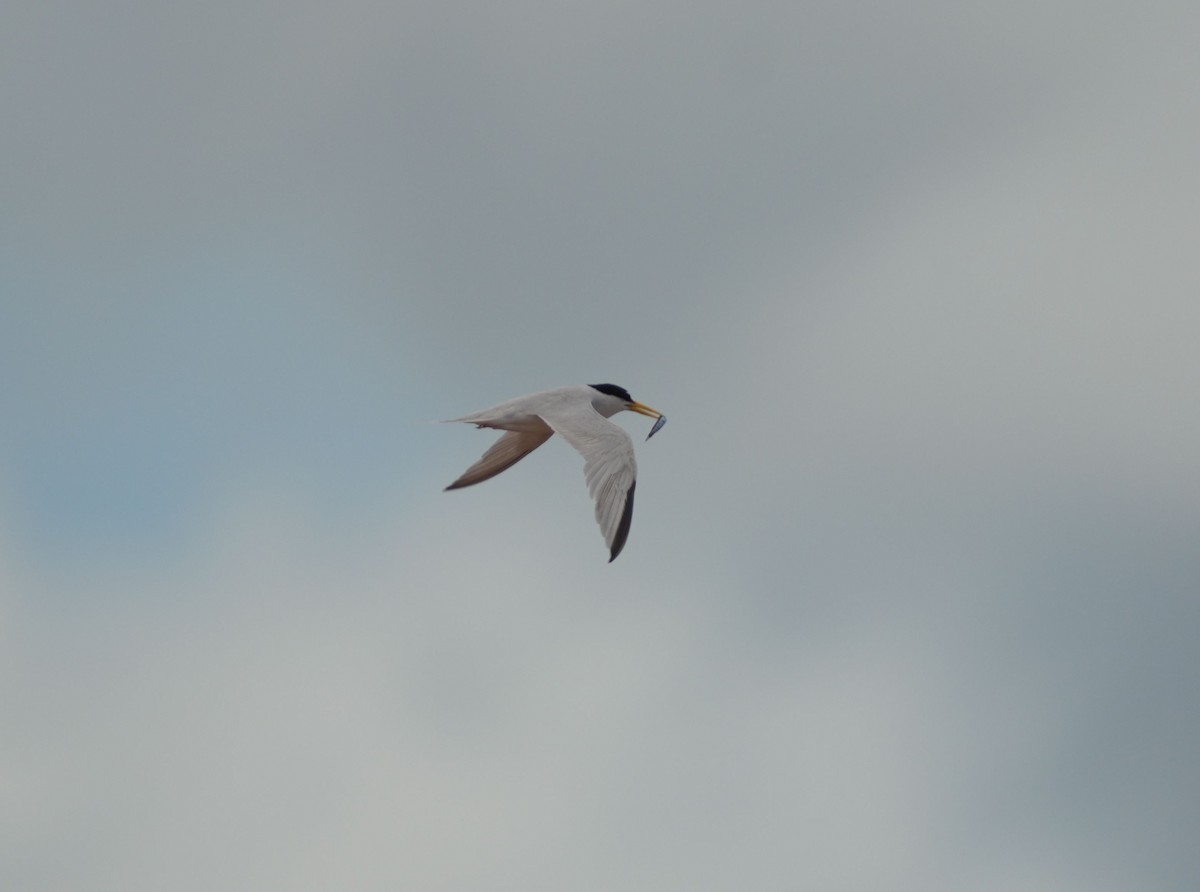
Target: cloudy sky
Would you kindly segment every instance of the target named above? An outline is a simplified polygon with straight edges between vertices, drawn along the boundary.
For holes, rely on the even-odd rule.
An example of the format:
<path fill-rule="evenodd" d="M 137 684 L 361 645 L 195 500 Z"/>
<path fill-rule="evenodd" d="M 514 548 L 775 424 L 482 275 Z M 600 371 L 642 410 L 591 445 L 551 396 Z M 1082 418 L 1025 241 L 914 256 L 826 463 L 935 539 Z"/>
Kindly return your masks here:
<path fill-rule="evenodd" d="M 1200 412 L 1200 60 L 1195 2 L 738 2 L 88 2 L 48 0 L 7 10 L 0 34 L 0 801 L 0 887 L 17 890 L 900 890 L 1191 891 L 1200 872 Z M 612 566 L 593 522 L 578 457 L 559 440 L 484 487 L 442 493 L 493 435 L 430 422 L 548 386 L 613 381 L 672 419 L 639 453 L 638 511 L 627 550 Z M 620 418 L 640 442 L 649 420 Z"/>

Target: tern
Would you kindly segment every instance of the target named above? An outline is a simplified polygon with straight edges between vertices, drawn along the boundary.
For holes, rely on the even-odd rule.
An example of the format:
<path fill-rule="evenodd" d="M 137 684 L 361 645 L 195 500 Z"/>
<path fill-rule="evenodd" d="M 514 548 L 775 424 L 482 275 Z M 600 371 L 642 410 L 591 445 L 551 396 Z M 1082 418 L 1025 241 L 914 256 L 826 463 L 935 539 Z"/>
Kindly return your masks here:
<path fill-rule="evenodd" d="M 595 504 L 595 516 L 610 552 L 609 563 L 621 553 L 630 531 L 636 483 L 636 464 L 632 440 L 625 430 L 607 419 L 626 410 L 657 419 L 647 440 L 667 422 L 663 413 L 635 401 L 625 388 L 611 384 L 565 386 L 505 401 L 489 408 L 457 418 L 446 420 L 506 431 L 482 456 L 445 490 L 449 491 L 473 485 L 502 473 L 558 433 L 585 458 L 584 476 Z"/>

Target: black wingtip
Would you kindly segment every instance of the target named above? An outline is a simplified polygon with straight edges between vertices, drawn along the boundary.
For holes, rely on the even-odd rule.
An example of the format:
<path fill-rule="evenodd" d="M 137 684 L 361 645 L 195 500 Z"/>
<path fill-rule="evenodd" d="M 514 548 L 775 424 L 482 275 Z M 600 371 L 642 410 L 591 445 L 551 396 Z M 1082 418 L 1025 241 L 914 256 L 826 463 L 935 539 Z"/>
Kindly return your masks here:
<path fill-rule="evenodd" d="M 610 555 L 609 563 L 616 559 L 623 549 L 629 534 L 632 519 L 636 484 L 636 480 L 630 483 L 621 519 L 614 537 Z"/>

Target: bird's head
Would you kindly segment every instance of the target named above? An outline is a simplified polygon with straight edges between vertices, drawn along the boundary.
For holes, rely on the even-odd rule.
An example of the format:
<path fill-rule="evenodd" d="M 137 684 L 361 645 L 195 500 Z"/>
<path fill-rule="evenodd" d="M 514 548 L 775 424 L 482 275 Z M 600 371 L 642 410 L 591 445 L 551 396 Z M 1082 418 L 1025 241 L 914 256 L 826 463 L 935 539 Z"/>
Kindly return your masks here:
<path fill-rule="evenodd" d="M 651 437 L 665 422 L 665 416 L 657 410 L 635 401 L 625 388 L 612 384 L 594 384 L 589 386 L 603 396 L 592 401 L 598 411 L 607 418 L 618 412 L 627 410 L 659 420 L 651 431 Z"/>

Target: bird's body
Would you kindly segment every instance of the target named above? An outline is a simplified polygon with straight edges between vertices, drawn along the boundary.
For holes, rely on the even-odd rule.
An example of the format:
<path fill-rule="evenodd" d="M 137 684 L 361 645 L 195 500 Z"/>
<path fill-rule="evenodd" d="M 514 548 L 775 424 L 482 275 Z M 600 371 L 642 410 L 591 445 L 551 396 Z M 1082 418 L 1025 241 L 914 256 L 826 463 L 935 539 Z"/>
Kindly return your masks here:
<path fill-rule="evenodd" d="M 634 401 L 626 390 L 613 384 L 565 386 L 513 399 L 450 421 L 476 424 L 478 428 L 491 428 L 506 431 L 482 457 L 446 489 L 458 489 L 487 480 L 512 466 L 558 432 L 585 458 L 585 476 L 595 504 L 596 518 L 610 550 L 610 563 L 620 553 L 629 534 L 637 475 L 632 440 L 622 428 L 606 419 L 626 409 L 658 419 L 651 436 L 666 422 L 662 413 Z"/>

